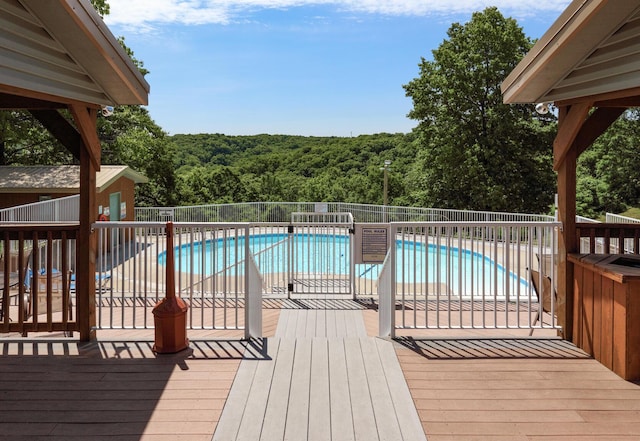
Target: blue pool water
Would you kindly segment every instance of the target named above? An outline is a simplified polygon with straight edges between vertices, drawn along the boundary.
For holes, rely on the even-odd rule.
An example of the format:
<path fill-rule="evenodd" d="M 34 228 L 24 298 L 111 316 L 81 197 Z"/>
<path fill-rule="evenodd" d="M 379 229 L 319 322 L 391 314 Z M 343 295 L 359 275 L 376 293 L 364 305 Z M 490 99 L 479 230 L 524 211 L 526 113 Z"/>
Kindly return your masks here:
<path fill-rule="evenodd" d="M 397 282 L 446 284 L 454 294 L 465 292 L 501 294 L 509 287 L 509 291 L 526 290 L 527 282 L 512 273 L 507 274 L 505 268 L 480 253 L 411 241 L 397 241 Z M 261 274 L 276 273 L 286 273 L 290 265 L 293 274 L 348 274 L 350 262 L 350 243 L 349 236 L 316 234 L 262 234 L 249 237 L 249 246 Z M 209 276 L 214 274 L 243 275 L 243 265 L 235 262 L 244 261 L 245 237 L 210 240 L 183 245 L 175 249 L 176 266 L 183 272 L 191 271 Z M 360 264 L 355 266 L 355 277 L 377 280 L 383 265 Z M 159 264 L 164 264 L 166 257 L 164 253 L 159 258 Z"/>

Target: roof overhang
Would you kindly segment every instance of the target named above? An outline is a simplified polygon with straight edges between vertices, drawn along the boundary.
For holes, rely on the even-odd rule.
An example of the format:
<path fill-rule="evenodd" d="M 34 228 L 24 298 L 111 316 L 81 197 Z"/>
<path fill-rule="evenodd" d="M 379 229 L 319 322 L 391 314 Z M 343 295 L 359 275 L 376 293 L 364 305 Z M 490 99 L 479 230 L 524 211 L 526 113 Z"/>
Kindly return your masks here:
<path fill-rule="evenodd" d="M 599 100 L 609 100 L 611 105 L 620 105 L 610 101 L 625 99 L 626 107 L 640 105 L 640 18 L 640 0 L 574 0 L 502 83 L 503 99 L 505 103 L 526 103 L 588 101 L 595 103 Z"/>
<path fill-rule="evenodd" d="M 142 184 L 150 182 L 147 177 L 127 166 L 101 166 L 100 170 L 96 175 L 96 189 L 99 194 L 105 190 L 120 178 L 125 178 L 131 181 L 135 184 Z"/>
<path fill-rule="evenodd" d="M 78 194 L 80 190 L 80 165 L 59 165 L 57 166 L 0 166 L 0 194 L 15 193 L 43 194 L 47 193 L 62 194 Z M 140 173 L 127 166 L 121 165 L 105 165 L 96 174 L 96 191 L 100 194 L 121 178 L 125 178 L 136 184 L 148 183 L 148 178 Z"/>
<path fill-rule="evenodd" d="M 65 107 L 70 104 L 80 102 L 97 106 L 106 105 L 147 104 L 150 87 L 138 69 L 105 24 L 88 0 L 0 0 L 0 102 L 3 108 L 11 108 L 12 97 L 19 97 L 22 102 L 21 108 L 40 108 Z M 25 104 L 25 99 L 32 101 Z"/>

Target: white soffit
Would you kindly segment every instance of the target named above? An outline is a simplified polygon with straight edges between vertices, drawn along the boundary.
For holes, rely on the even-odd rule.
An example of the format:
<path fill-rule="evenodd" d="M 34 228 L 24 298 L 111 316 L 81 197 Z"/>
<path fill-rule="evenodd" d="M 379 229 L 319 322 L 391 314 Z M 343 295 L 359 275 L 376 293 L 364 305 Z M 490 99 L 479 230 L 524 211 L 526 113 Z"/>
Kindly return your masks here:
<path fill-rule="evenodd" d="M 572 100 L 640 87 L 640 0 L 575 0 L 530 51 L 503 83 L 502 88 L 505 103 L 528 103 Z"/>
<path fill-rule="evenodd" d="M 148 84 L 94 9 L 88 0 L 0 0 L 0 86 L 35 92 L 54 97 L 100 105 L 135 104 L 147 104 L 149 88 Z"/>

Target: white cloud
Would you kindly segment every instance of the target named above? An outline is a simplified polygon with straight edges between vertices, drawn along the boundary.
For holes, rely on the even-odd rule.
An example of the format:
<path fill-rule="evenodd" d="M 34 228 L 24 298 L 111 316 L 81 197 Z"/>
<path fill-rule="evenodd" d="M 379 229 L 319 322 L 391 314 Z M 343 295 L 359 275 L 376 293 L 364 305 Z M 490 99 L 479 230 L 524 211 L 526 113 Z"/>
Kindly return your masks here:
<path fill-rule="evenodd" d="M 524 0 L 134 0 L 108 0 L 112 11 L 105 21 L 110 25 L 119 25 L 135 30 L 142 31 L 151 29 L 156 25 L 171 23 L 190 25 L 209 24 L 226 24 L 232 21 L 241 19 L 245 13 L 262 9 L 284 9 L 305 6 L 331 5 L 342 11 L 387 15 L 413 15 L 418 16 L 467 13 L 484 9 L 489 6 L 496 6 L 507 15 L 528 16 L 544 12 L 560 12 L 569 4 L 571 0 L 547 0 L 535 2 Z"/>
<path fill-rule="evenodd" d="M 120 25 L 139 30 L 148 30 L 157 24 L 178 23 L 189 25 L 194 25 L 211 23 L 224 24 L 229 22 L 230 16 L 230 6 L 224 3 L 189 0 L 109 0 L 110 14 L 104 18 L 108 25 Z"/>

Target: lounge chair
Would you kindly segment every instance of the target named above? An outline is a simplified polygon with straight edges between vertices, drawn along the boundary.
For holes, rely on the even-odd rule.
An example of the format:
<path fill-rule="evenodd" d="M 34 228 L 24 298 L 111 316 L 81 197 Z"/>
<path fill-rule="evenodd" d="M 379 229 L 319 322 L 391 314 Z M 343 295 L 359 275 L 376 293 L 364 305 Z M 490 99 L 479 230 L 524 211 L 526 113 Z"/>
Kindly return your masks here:
<path fill-rule="evenodd" d="M 15 305 L 19 304 L 18 301 L 20 292 L 17 288 L 20 284 L 19 278 L 17 273 L 9 273 L 8 277 L 9 279 L 9 296 L 8 294 L 9 305 Z M 4 302 L 4 272 L 0 269 L 0 274 L 3 274 L 0 278 L 0 321 L 4 321 L 5 310 L 9 311 L 9 306 L 5 309 Z M 23 299 L 24 319 L 25 321 L 28 317 L 28 295 L 25 291 Z"/>
<path fill-rule="evenodd" d="M 53 269 L 50 280 L 51 285 L 50 288 L 52 299 L 52 312 L 58 312 L 63 309 L 62 300 L 65 289 L 63 284 L 64 280 L 60 271 Z M 46 271 L 40 270 L 35 276 L 35 283 L 37 283 L 38 298 L 37 300 L 38 304 L 37 309 L 38 313 L 45 313 L 47 304 L 47 285 L 48 279 Z M 68 300 L 69 315 L 69 319 L 72 320 L 72 305 L 70 293 L 71 273 L 70 271 L 66 278 L 66 288 Z M 26 278 L 33 282 L 34 278 L 31 274 L 31 270 L 29 269 Z M 31 303 L 29 312 L 33 315 L 33 296 L 30 296 Z M 26 288 L 33 294 L 32 286 L 29 283 Z"/>
<path fill-rule="evenodd" d="M 99 273 L 101 272 L 95 272 L 95 282 L 96 292 L 103 291 L 107 290 L 108 283 L 111 278 L 111 273 L 109 272 Z M 76 274 L 72 273 L 70 277 L 70 291 L 75 293 L 76 289 Z"/>
<path fill-rule="evenodd" d="M 21 253 L 23 257 L 21 267 L 24 271 L 24 280 L 21 285 L 20 272 L 9 273 L 9 304 L 5 306 L 3 303 L 4 290 L 4 286 L 0 288 L 0 321 L 4 321 L 4 314 L 9 311 L 11 305 L 20 305 L 19 299 L 21 292 L 23 296 L 22 303 L 23 309 L 22 313 L 24 322 L 30 317 L 29 309 L 30 303 L 30 291 L 29 287 L 31 280 L 31 275 L 30 264 L 32 253 Z M 0 266 L 0 271 L 4 272 L 6 264 L 3 260 Z M 0 280 L 0 283 L 4 283 L 4 280 Z"/>
<path fill-rule="evenodd" d="M 534 270 L 530 270 L 530 278 L 537 297 L 539 302 L 538 310 L 533 322 L 529 335 L 533 334 L 535 324 L 541 319 L 541 313 L 551 313 L 552 307 L 551 300 L 552 290 L 553 294 L 554 303 L 557 299 L 557 295 L 552 288 L 552 280 L 546 275 L 542 277 L 542 290 L 540 286 L 540 273 Z"/>

